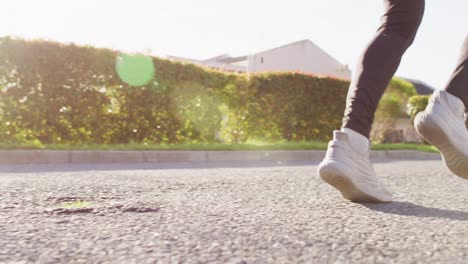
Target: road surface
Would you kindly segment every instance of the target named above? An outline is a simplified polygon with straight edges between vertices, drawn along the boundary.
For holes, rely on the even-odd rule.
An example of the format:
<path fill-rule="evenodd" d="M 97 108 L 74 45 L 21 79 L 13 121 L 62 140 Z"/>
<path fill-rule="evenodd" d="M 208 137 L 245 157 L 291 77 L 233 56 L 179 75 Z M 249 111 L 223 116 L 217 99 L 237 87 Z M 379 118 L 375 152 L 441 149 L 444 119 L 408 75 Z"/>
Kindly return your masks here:
<path fill-rule="evenodd" d="M 355 204 L 342 199 L 339 193 L 317 178 L 315 162 L 204 163 L 170 164 L 59 165 L 0 166 L 0 263 L 423 263 L 468 263 L 468 182 L 451 175 L 439 161 L 385 161 L 375 164 L 376 171 L 394 194 L 396 202 L 388 204 Z"/>

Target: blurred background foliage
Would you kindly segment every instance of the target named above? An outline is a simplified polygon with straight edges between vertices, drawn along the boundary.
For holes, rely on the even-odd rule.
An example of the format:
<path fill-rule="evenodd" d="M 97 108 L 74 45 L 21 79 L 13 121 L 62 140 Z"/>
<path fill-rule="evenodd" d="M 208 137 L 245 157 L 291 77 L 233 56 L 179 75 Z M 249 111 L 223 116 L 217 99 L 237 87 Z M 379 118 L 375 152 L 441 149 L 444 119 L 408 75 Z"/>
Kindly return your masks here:
<path fill-rule="evenodd" d="M 283 140 L 292 141 L 315 140 L 329 140 L 333 130 L 340 128 L 349 81 L 294 73 L 272 73 L 252 75 L 220 72 L 188 64 L 153 57 L 155 79 L 142 87 L 133 87 L 121 81 L 116 72 L 116 59 L 121 53 L 113 50 L 38 40 L 30 41 L 6 37 L 0 40 L 0 142 L 8 143 L 67 144 L 118 144 L 139 143 L 158 144 L 216 142 L 236 143 L 251 140 Z M 409 98 L 415 94 L 414 86 L 404 81 L 395 78 L 383 98 L 375 118 L 379 120 L 404 116 Z"/>
<path fill-rule="evenodd" d="M 409 99 L 417 94 L 416 89 L 412 83 L 398 78 L 393 78 L 390 83 L 380 101 L 375 115 L 375 119 L 371 133 L 371 140 L 375 142 L 384 142 L 388 140 L 387 136 L 394 128 L 398 120 L 402 118 L 409 118 L 408 113 L 408 107 Z"/>

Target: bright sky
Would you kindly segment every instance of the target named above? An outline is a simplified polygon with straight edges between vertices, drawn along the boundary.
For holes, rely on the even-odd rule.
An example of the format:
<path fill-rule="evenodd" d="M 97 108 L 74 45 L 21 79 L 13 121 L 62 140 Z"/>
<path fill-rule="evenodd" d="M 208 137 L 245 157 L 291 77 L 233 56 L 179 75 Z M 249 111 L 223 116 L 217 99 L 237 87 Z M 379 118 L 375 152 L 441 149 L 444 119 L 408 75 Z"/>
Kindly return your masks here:
<path fill-rule="evenodd" d="M 201 59 L 225 53 L 235 56 L 249 54 L 304 39 L 310 39 L 337 59 L 353 69 L 358 57 L 378 26 L 383 4 L 382 0 L 240 0 L 233 1 L 219 0 L 30 0 L 6 0 L 1 4 L 2 12 L 0 19 L 0 36 L 11 35 L 29 38 L 41 38 L 121 49 L 129 51 L 149 51 L 159 56 L 171 55 Z M 462 42 L 468 31 L 468 0 L 426 0 L 426 13 L 417 39 L 404 58 L 397 75 L 419 79 L 439 88 L 444 85 L 453 70 Z"/>

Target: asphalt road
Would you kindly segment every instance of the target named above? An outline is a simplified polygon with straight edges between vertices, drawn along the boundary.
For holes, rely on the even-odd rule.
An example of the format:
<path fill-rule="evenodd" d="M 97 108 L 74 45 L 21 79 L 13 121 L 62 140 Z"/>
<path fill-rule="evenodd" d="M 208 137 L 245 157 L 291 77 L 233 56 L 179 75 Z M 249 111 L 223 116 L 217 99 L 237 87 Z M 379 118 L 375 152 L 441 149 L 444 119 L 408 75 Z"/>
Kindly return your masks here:
<path fill-rule="evenodd" d="M 396 202 L 388 204 L 354 204 L 342 199 L 338 192 L 319 180 L 316 173 L 316 164 L 301 162 L 282 164 L 270 162 L 254 163 L 167 164 L 91 165 L 62 165 L 0 166 L 0 263 L 452 263 L 468 263 L 468 182 L 449 174 L 439 161 L 393 162 L 376 163 L 376 170 L 395 196 Z"/>

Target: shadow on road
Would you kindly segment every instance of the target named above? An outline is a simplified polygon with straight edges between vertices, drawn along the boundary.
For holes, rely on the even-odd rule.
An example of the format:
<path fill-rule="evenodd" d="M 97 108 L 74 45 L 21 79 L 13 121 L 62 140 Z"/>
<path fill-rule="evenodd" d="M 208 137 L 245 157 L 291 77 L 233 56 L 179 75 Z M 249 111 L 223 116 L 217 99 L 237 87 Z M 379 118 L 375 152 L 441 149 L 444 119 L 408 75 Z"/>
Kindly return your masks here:
<path fill-rule="evenodd" d="M 408 202 L 392 202 L 394 203 L 382 204 L 361 204 L 364 206 L 372 210 L 381 212 L 389 214 L 401 215 L 406 216 L 413 216 L 426 218 L 427 217 L 440 218 L 453 220 L 468 221 L 468 212 L 462 211 L 451 210 L 426 207 L 418 205 Z"/>

